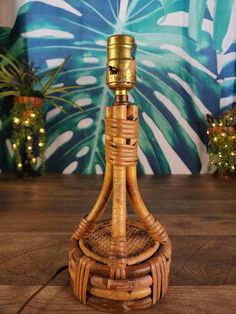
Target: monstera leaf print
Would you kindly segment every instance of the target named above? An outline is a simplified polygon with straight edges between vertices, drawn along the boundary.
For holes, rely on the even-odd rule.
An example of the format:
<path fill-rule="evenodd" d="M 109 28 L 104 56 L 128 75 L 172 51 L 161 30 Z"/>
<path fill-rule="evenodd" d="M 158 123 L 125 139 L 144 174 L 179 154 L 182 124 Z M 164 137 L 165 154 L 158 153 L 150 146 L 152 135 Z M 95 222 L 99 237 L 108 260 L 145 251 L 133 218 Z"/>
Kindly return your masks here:
<path fill-rule="evenodd" d="M 177 0 L 131 0 L 106 0 L 102 1 L 88 0 L 37 0 L 21 0 L 16 23 L 11 34 L 11 38 L 24 40 L 27 44 L 28 57 L 42 72 L 61 63 L 65 58 L 70 57 L 67 67 L 58 79 L 57 84 L 78 84 L 81 88 L 70 93 L 70 99 L 85 110 L 81 112 L 75 108 L 65 107 L 67 114 L 63 113 L 49 105 L 45 105 L 45 113 L 47 136 L 47 167 L 49 171 L 68 173 L 78 172 L 83 173 L 103 173 L 105 168 L 104 157 L 104 108 L 113 102 L 113 93 L 105 86 L 106 58 L 106 40 L 111 35 L 119 33 L 134 35 L 138 45 L 137 56 L 137 85 L 130 93 L 130 100 L 139 106 L 139 156 L 138 169 L 140 173 L 201 173 L 207 170 L 207 141 L 205 116 L 208 112 L 216 116 L 220 111 L 220 97 L 227 98 L 235 91 L 233 79 L 224 80 L 225 76 L 234 78 L 235 46 L 232 31 L 232 14 L 235 1 L 224 2 L 224 10 L 220 1 L 192 0 L 187 1 Z M 224 39 L 228 37 L 227 46 Z"/>

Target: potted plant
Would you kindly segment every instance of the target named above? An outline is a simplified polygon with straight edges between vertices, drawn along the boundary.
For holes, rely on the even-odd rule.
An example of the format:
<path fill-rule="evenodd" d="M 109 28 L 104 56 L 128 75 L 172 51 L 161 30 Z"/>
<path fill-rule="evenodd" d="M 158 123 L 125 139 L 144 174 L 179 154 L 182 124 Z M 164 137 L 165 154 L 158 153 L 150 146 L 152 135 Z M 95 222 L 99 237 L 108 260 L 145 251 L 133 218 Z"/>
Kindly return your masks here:
<path fill-rule="evenodd" d="M 70 105 L 75 106 L 75 104 L 64 96 L 70 90 L 79 88 L 79 86 L 63 86 L 53 85 L 67 62 L 68 58 L 59 66 L 53 70 L 49 70 L 40 75 L 33 65 L 24 60 L 20 60 L 8 52 L 5 54 L 0 53 L 0 97 L 14 96 L 14 102 L 12 112 L 12 120 L 13 124 L 12 133 L 12 145 L 15 153 L 16 165 L 18 173 L 22 175 L 29 175 L 40 174 L 40 171 L 36 171 L 38 167 L 38 162 L 41 162 L 40 170 L 43 171 L 45 166 L 44 160 L 45 146 L 45 132 L 42 107 L 45 101 L 63 111 L 65 110 L 58 106 L 56 102 L 61 101 Z"/>
<path fill-rule="evenodd" d="M 226 112 L 221 115 L 217 118 L 207 115 L 207 120 L 208 128 L 207 132 L 209 136 L 209 165 L 210 169 L 216 167 L 215 175 L 223 177 L 235 177 L 236 173 L 236 133 L 235 135 L 236 127 L 236 106 L 234 106 Z"/>

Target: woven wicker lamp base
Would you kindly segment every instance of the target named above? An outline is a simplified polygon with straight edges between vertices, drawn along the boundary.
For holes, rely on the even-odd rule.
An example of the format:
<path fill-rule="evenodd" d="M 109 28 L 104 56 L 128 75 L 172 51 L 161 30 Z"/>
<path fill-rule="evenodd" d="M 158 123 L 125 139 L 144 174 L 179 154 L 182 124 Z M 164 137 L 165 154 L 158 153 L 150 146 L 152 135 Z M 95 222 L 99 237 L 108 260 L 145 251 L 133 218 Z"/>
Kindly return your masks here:
<path fill-rule="evenodd" d="M 69 268 L 71 283 L 75 296 L 83 303 L 95 309 L 110 312 L 125 312 L 144 309 L 154 304 L 167 293 L 171 257 L 171 243 L 166 232 L 158 220 L 149 212 L 142 199 L 138 188 L 136 170 L 137 157 L 138 119 L 138 107 L 128 102 L 127 91 L 134 86 L 136 77 L 135 72 L 134 51 L 135 45 L 133 37 L 125 35 L 117 35 L 109 38 L 108 43 L 108 62 L 107 83 L 110 88 L 115 90 L 116 99 L 113 105 L 106 108 L 105 126 L 106 146 L 106 170 L 103 185 L 96 203 L 90 212 L 81 222 L 71 238 L 69 248 Z M 127 219 L 126 198 L 127 191 L 133 208 L 137 216 L 138 220 Z M 112 194 L 112 220 L 100 220 L 105 210 L 111 194 Z"/>

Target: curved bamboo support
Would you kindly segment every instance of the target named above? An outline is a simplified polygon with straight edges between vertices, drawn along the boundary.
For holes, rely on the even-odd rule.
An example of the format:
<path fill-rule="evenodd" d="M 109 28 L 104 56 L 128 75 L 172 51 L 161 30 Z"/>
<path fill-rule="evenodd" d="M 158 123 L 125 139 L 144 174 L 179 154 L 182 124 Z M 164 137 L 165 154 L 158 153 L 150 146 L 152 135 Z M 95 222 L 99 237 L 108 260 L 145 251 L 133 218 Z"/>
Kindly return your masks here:
<path fill-rule="evenodd" d="M 101 217 L 105 210 L 111 194 L 112 190 L 113 182 L 112 183 L 113 175 L 113 167 L 111 163 L 107 161 L 106 164 L 105 173 L 102 187 L 98 197 L 92 209 L 88 215 L 82 219 L 80 223 L 72 236 L 74 238 L 78 240 L 83 238 L 87 233 L 88 232 L 90 232 L 94 225 L 94 222 L 98 220 Z M 106 117 L 112 117 L 112 107 L 106 107 Z M 106 139 L 111 139 L 109 135 L 106 135 Z"/>
<path fill-rule="evenodd" d="M 135 166 L 131 165 L 127 167 L 127 188 L 131 203 L 137 215 L 144 226 L 154 241 L 158 241 L 161 243 L 169 242 L 169 239 L 167 234 L 165 230 L 160 223 L 149 211 L 144 203 L 140 194 L 138 185 L 137 180 L 137 171 Z"/>
<path fill-rule="evenodd" d="M 89 221 L 97 221 L 102 215 L 104 211 L 105 210 L 111 194 L 113 184 L 112 179 L 113 181 L 113 168 L 112 164 L 107 161 L 106 164 L 104 179 L 101 191 L 95 204 L 90 212 L 87 217 L 88 222 Z M 113 107 L 109 106 L 110 107 L 106 107 L 106 111 L 105 115 L 107 119 L 108 118 L 112 117 Z M 110 140 L 111 138 L 107 133 L 106 136 L 106 140 Z"/>

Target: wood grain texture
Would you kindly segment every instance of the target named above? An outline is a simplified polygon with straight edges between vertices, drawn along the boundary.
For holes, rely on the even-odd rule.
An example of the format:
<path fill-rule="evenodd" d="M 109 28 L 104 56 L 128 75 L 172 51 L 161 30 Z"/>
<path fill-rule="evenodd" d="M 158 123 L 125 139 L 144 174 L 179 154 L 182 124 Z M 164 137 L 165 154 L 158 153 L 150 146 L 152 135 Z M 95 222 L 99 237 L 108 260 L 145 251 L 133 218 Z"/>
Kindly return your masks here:
<path fill-rule="evenodd" d="M 209 176 L 177 176 L 146 176 L 139 179 L 141 194 L 149 209 L 156 214 L 167 231 L 172 241 L 173 247 L 173 257 L 170 275 L 170 287 L 166 297 L 151 309 L 140 312 L 144 314 L 157 312 L 175 314 L 207 313 L 232 314 L 236 312 L 235 304 L 236 294 L 236 269 L 235 265 L 236 249 L 236 206 L 235 183 L 216 179 Z M 83 216 L 89 212 L 98 196 L 102 182 L 102 177 L 74 175 L 70 176 L 50 175 L 41 178 L 18 180 L 13 177 L 0 175 L 0 313 L 15 313 L 17 308 L 43 283 L 52 275 L 57 268 L 67 263 L 68 243 L 69 238 Z M 52 285 L 48 287 L 32 301 L 24 313 L 100 313 L 80 304 L 74 297 L 69 282 L 68 275 L 66 271 L 53 281 Z"/>
<path fill-rule="evenodd" d="M 147 310 L 134 312 L 134 313 L 145 314 L 161 313 L 162 314 L 207 314 L 211 313 L 222 314 L 235 314 L 236 310 L 235 300 L 236 294 L 236 290 L 235 286 L 213 286 L 209 287 L 189 286 L 178 286 L 174 287 L 170 287 L 168 293 L 164 299 L 159 301 L 158 304 Z M 92 313 L 101 314 L 105 312 L 96 311 L 80 303 L 73 295 L 69 286 L 49 286 L 38 295 L 29 305 L 23 314 L 56 313 Z M 1 314 L 15 314 L 17 308 L 33 293 L 37 290 L 39 286 L 16 286 L 8 285 L 4 286 L 0 285 L 0 301 L 1 299 L 0 310 Z"/>

